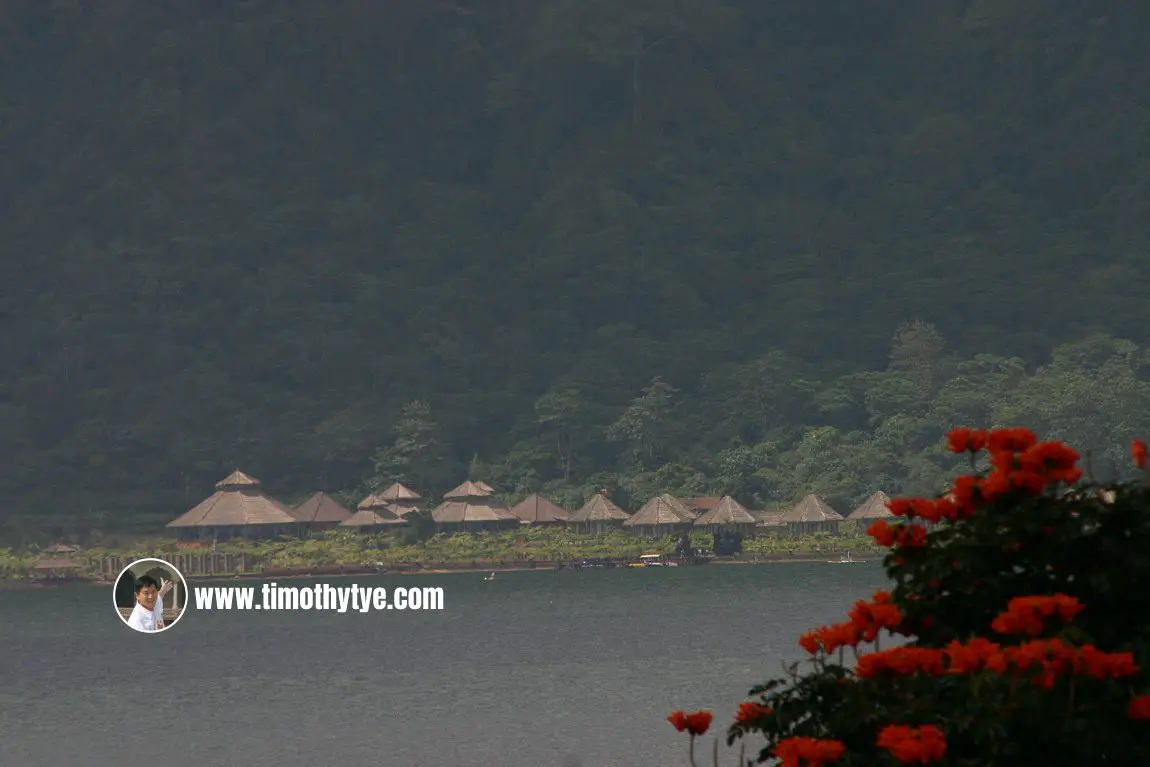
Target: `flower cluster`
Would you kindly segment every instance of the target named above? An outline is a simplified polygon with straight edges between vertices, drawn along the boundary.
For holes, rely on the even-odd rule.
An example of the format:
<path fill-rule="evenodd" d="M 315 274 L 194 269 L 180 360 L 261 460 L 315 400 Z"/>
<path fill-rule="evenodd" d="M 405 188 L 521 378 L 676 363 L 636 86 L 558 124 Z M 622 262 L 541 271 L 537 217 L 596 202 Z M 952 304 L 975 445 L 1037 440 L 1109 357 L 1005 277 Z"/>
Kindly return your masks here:
<path fill-rule="evenodd" d="M 692 737 L 705 734 L 713 719 L 713 714 L 709 711 L 698 711 L 688 714 L 678 709 L 668 716 L 668 721 L 680 732 L 687 731 Z"/>
<path fill-rule="evenodd" d="M 772 715 L 772 709 L 756 702 L 749 701 L 741 703 L 735 718 L 735 725 L 741 727 L 746 727 L 762 721 L 766 717 Z"/>
<path fill-rule="evenodd" d="M 1069 624 L 1084 607 L 1077 599 L 1061 594 L 1056 594 L 1049 596 L 1037 596 L 1017 597 L 1010 600 L 1007 610 L 999 615 L 991 624 L 991 628 L 997 633 L 1005 635 L 1024 635 L 1037 636 L 1043 632 L 1046 620 L 1055 616 L 1064 624 Z"/>
<path fill-rule="evenodd" d="M 1076 465 L 1080 457 L 1076 451 L 1061 442 L 1039 442 L 1031 430 L 1020 428 L 1000 429 L 991 431 L 960 428 L 948 434 L 949 449 L 956 453 L 989 451 L 992 470 L 986 477 L 970 475 L 957 478 L 952 492 L 937 499 L 915 498 L 894 499 L 887 505 L 893 516 L 932 523 L 945 520 L 954 522 L 971 517 L 977 510 L 1012 492 L 1036 497 L 1056 483 L 1073 484 L 1082 478 L 1082 469 Z M 926 546 L 927 534 L 924 528 L 910 524 L 891 524 L 885 520 L 877 520 L 867 531 L 879 545 L 890 548 L 918 549 Z"/>
<path fill-rule="evenodd" d="M 882 628 L 894 633 L 899 631 L 903 618 L 901 611 L 892 601 L 889 592 L 880 590 L 873 595 L 871 603 L 861 600 L 857 601 L 849 614 L 849 620 L 843 623 L 822 627 L 806 633 L 800 637 L 799 645 L 813 655 L 821 651 L 830 654 L 843 647 L 855 647 L 861 642 L 874 642 Z"/>
<path fill-rule="evenodd" d="M 876 746 L 888 751 L 902 764 L 927 764 L 941 760 L 945 756 L 947 747 L 945 735 L 937 726 L 929 725 L 914 727 L 903 725 L 887 725 L 879 734 Z"/>
<path fill-rule="evenodd" d="M 997 673 L 1039 671 L 1034 683 L 1049 689 L 1057 677 L 1068 674 L 1085 675 L 1099 680 L 1126 678 L 1139 672 L 1131 652 L 1106 653 L 1091 645 L 1076 647 L 1058 639 L 1032 640 L 1016 646 L 1003 646 L 979 637 L 963 642 L 953 641 L 944 648 L 905 646 L 862 655 L 857 661 L 855 673 L 861 679 L 871 679 L 886 674 L 893 676 L 907 676 L 918 674 L 933 676 L 971 674 L 983 671 Z"/>
<path fill-rule="evenodd" d="M 824 740 L 804 737 L 792 737 L 780 741 L 774 749 L 774 753 L 779 759 L 781 763 L 780 767 L 820 767 L 828 763 L 836 761 L 842 757 L 845 752 L 845 745 L 840 741 L 828 739 Z"/>
<path fill-rule="evenodd" d="M 845 621 L 804 633 L 798 643 L 813 657 L 813 672 L 768 682 L 761 701 L 741 703 L 730 731 L 731 740 L 758 731 L 767 737 L 759 761 L 777 758 L 784 767 L 832 767 L 836 764 L 1015 764 L 1022 754 L 1037 761 L 1089 763 L 1099 754 L 1117 754 L 1124 763 L 1150 763 L 1150 662 L 1150 573 L 1144 552 L 1150 550 L 1150 487 L 1097 504 L 1090 495 L 1062 491 L 1082 479 L 1078 452 L 1059 442 L 1041 442 L 1030 429 L 962 429 L 946 436 L 953 453 L 986 454 L 988 472 L 958 477 L 942 498 L 897 498 L 888 504 L 894 519 L 876 521 L 867 531 L 880 544 L 893 550 L 885 563 L 896 587 L 853 603 Z M 669 720 L 694 737 L 708 730 L 711 714 L 675 712 Z M 1130 447 L 1134 464 L 1149 472 L 1146 443 L 1136 439 Z M 906 645 L 878 649 L 882 632 L 909 638 Z M 854 650 L 853 668 L 845 665 L 845 648 Z M 859 651 L 863 643 L 874 643 L 870 652 Z M 1034 723 L 1057 722 L 1049 728 Z"/>

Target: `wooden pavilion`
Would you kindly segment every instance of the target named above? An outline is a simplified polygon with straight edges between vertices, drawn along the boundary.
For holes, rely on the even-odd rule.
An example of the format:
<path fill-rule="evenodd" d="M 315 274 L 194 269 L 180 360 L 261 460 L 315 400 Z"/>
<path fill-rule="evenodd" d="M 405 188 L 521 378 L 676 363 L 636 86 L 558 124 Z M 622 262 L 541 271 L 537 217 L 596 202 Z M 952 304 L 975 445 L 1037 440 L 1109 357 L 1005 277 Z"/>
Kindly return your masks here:
<path fill-rule="evenodd" d="M 758 520 L 754 531 L 755 536 L 777 536 L 787 531 L 785 525 L 782 521 L 782 518 L 785 513 L 784 509 L 769 508 L 751 513 Z"/>
<path fill-rule="evenodd" d="M 695 528 L 716 534 L 735 534 L 744 536 L 753 534 L 758 521 L 750 512 L 731 496 L 725 496 L 720 499 L 719 503 L 695 519 L 693 524 Z"/>
<path fill-rule="evenodd" d="M 375 533 L 388 531 L 409 524 L 406 520 L 392 511 L 389 503 L 378 494 L 372 492 L 357 504 L 356 512 L 340 523 L 340 528 L 350 528 L 365 533 Z"/>
<path fill-rule="evenodd" d="M 402 517 L 419 509 L 423 500 L 419 494 L 402 484 L 397 482 L 377 494 L 382 499 L 388 503 L 391 511 L 397 516 Z"/>
<path fill-rule="evenodd" d="M 432 517 L 439 532 L 459 532 L 492 531 L 518 528 L 521 520 L 509 511 L 504 504 L 494 497 L 494 490 L 486 483 L 467 481 L 444 495 L 444 502 L 433 510 Z"/>
<path fill-rule="evenodd" d="M 630 515 L 619 507 L 608 498 L 604 489 L 593 494 L 584 506 L 569 516 L 568 525 L 579 532 L 592 533 L 601 533 L 619 529 L 625 521 L 629 519 Z"/>
<path fill-rule="evenodd" d="M 230 475 L 216 484 L 216 492 L 187 512 L 168 524 L 180 540 L 226 540 L 234 538 L 267 538 L 295 534 L 301 525 L 288 510 L 262 492 L 260 481 L 237 469 Z"/>
<path fill-rule="evenodd" d="M 518 518 L 522 524 L 536 526 L 566 526 L 569 516 L 568 512 L 538 493 L 533 493 L 510 509 L 510 512 Z"/>
<path fill-rule="evenodd" d="M 323 491 L 316 493 L 306 500 L 290 510 L 292 515 L 304 528 L 305 532 L 318 532 L 335 528 L 348 519 L 352 517 L 352 512 L 346 508 L 334 498 Z"/>
<path fill-rule="evenodd" d="M 837 535 L 843 517 L 821 498 L 814 494 L 808 494 L 797 504 L 783 514 L 780 520 L 786 527 L 789 533 L 793 535 L 799 535 L 823 532 Z"/>
<path fill-rule="evenodd" d="M 652 498 L 629 518 L 622 522 L 622 526 L 640 537 L 651 538 L 660 538 L 670 535 L 679 535 L 690 532 L 697 513 L 691 510 L 675 497 L 665 493 Z"/>
<path fill-rule="evenodd" d="M 894 516 L 888 507 L 891 498 L 883 491 L 877 491 L 871 495 L 858 507 L 846 517 L 846 521 L 856 523 L 860 526 L 866 526 L 878 519 L 889 518 Z"/>

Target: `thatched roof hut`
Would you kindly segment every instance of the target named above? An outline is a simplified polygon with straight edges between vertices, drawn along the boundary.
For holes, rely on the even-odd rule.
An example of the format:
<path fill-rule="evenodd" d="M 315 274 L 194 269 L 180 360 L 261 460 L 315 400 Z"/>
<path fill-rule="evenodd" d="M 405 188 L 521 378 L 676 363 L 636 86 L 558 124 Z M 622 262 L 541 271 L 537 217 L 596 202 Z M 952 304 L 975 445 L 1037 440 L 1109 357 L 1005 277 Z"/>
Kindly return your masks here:
<path fill-rule="evenodd" d="M 33 580 L 42 580 L 75 577 L 82 569 L 82 565 L 67 557 L 46 557 L 38 560 L 30 567 Z"/>
<path fill-rule="evenodd" d="M 575 512 L 569 515 L 568 522 L 569 526 L 573 525 L 579 530 L 585 532 L 604 532 L 611 529 L 618 529 L 630 516 L 627 512 L 621 509 L 607 497 L 605 491 L 601 490 L 593 494 L 584 506 Z"/>
<path fill-rule="evenodd" d="M 67 555 L 76 553 L 81 550 L 79 546 L 61 543 L 57 543 L 40 552 L 44 555 Z"/>
<path fill-rule="evenodd" d="M 877 491 L 870 496 L 858 507 L 847 516 L 848 521 L 870 521 L 894 516 L 888 508 L 890 498 L 884 491 Z"/>
<path fill-rule="evenodd" d="M 359 502 L 355 513 L 340 523 L 340 527 L 357 529 L 361 532 L 382 532 L 409 523 L 392 508 L 388 501 L 383 498 L 380 493 L 371 493 Z"/>
<path fill-rule="evenodd" d="M 400 483 L 395 483 L 376 495 L 387 502 L 392 513 L 401 517 L 418 510 L 423 499 L 419 494 Z"/>
<path fill-rule="evenodd" d="M 540 494 L 533 493 L 509 510 L 510 512 L 520 520 L 521 524 L 540 525 L 566 525 L 569 516 L 568 512 Z"/>
<path fill-rule="evenodd" d="M 641 536 L 650 537 L 660 537 L 670 534 L 688 531 L 697 514 L 688 508 L 680 501 L 669 494 L 662 494 L 652 498 L 629 518 L 622 522 L 622 526 Z"/>
<path fill-rule="evenodd" d="M 771 508 L 752 512 L 752 514 L 757 520 L 759 525 L 768 526 L 778 526 L 783 524 L 782 519 L 787 509 Z"/>
<path fill-rule="evenodd" d="M 451 531 L 471 531 L 504 529 L 518 527 L 520 519 L 509 511 L 504 504 L 494 497 L 492 488 L 485 483 L 467 481 L 444 495 L 444 502 L 433 510 L 432 517 L 439 529 Z"/>
<path fill-rule="evenodd" d="M 737 531 L 746 533 L 752 531 L 759 521 L 731 496 L 723 496 L 719 503 L 695 519 L 693 523 L 695 527 L 712 531 L 723 530 Z"/>
<path fill-rule="evenodd" d="M 786 527 L 782 520 L 785 510 L 771 508 L 758 511 L 752 511 L 751 514 L 757 521 L 754 531 L 754 535 L 767 535 L 774 536 L 786 531 Z"/>
<path fill-rule="evenodd" d="M 443 498 L 449 500 L 491 497 L 494 492 L 493 488 L 485 483 L 472 481 L 465 481 L 454 489 L 444 494 Z"/>
<path fill-rule="evenodd" d="M 168 524 L 183 539 L 211 539 L 224 540 L 235 537 L 271 537 L 293 533 L 300 525 L 286 508 L 264 494 L 260 488 L 260 481 L 238 470 L 216 484 L 216 492 L 193 508 Z"/>
<path fill-rule="evenodd" d="M 409 521 L 392 513 L 385 507 L 375 507 L 371 508 L 360 508 L 347 519 L 340 523 L 340 528 L 352 528 L 364 532 L 381 532 L 409 524 Z"/>
<path fill-rule="evenodd" d="M 372 492 L 359 501 L 356 507 L 358 509 L 373 509 L 386 508 L 390 503 L 378 493 Z"/>
<path fill-rule="evenodd" d="M 418 501 L 423 498 L 416 492 L 402 484 L 397 482 L 380 492 L 379 496 L 390 502 L 399 501 Z"/>
<path fill-rule="evenodd" d="M 714 496 L 706 496 L 704 497 L 697 497 L 679 498 L 680 502 L 687 507 L 700 514 L 707 512 L 717 507 L 722 502 L 722 497 Z"/>
<path fill-rule="evenodd" d="M 780 521 L 793 533 L 833 532 L 837 533 L 843 517 L 822 499 L 814 494 L 808 494 L 797 504 L 783 514 Z"/>
<path fill-rule="evenodd" d="M 323 491 L 316 493 L 303 502 L 291 509 L 292 515 L 300 522 L 308 526 L 309 530 L 323 530 L 332 528 L 352 517 L 352 512 L 346 508 L 334 498 Z"/>

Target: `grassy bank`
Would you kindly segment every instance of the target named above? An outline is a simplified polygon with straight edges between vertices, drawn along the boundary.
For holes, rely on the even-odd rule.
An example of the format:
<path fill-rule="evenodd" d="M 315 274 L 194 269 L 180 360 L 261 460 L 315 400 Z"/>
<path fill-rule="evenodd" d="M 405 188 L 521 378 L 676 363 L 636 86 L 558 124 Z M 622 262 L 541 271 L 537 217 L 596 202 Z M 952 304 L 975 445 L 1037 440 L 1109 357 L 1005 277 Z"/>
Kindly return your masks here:
<path fill-rule="evenodd" d="M 626 558 L 648 553 L 671 553 L 676 549 L 673 537 L 650 542 L 621 531 L 603 535 L 584 535 L 557 529 L 538 528 L 507 532 L 436 535 L 420 543 L 408 543 L 393 534 L 367 535 L 339 529 L 304 540 L 236 541 L 218 544 L 214 551 L 225 554 L 247 554 L 257 558 L 265 568 L 285 568 L 418 563 L 425 566 L 503 564 L 571 560 L 586 558 Z M 799 555 L 834 555 L 848 550 L 858 554 L 873 550 L 870 537 L 854 534 L 835 537 L 820 535 L 791 538 L 761 538 L 744 541 L 744 558 L 787 559 Z M 113 557 L 131 558 L 156 557 L 195 550 L 180 549 L 173 540 L 160 538 L 142 538 L 118 545 L 87 547 L 72 558 L 83 565 L 82 574 L 96 576 L 96 568 L 86 566 L 87 561 Z M 0 578 L 12 581 L 30 578 L 38 553 L 0 549 Z M 712 549 L 714 543 L 711 534 L 695 533 L 692 542 L 698 548 Z"/>

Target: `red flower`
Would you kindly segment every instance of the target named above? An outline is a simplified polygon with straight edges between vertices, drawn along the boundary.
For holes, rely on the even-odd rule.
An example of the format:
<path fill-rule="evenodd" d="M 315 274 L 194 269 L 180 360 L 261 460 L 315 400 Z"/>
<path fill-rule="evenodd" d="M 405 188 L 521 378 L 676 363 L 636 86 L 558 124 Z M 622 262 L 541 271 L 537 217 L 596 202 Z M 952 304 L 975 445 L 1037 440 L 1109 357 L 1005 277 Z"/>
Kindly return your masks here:
<path fill-rule="evenodd" d="M 983 669 L 1000 672 L 1005 669 L 1005 658 L 999 645 L 981 637 L 975 637 L 964 643 L 953 641 L 947 645 L 945 652 L 949 662 L 947 673 L 952 674 L 968 674 L 977 672 Z"/>
<path fill-rule="evenodd" d="M 681 732 L 685 731 L 687 724 L 687 718 L 685 713 L 680 710 L 676 710 L 666 718 L 674 726 L 677 731 Z"/>
<path fill-rule="evenodd" d="M 1127 708 L 1127 716 L 1132 719 L 1142 721 L 1150 720 L 1150 695 L 1139 695 L 1131 699 Z"/>
<path fill-rule="evenodd" d="M 820 767 L 825 764 L 839 759 L 845 754 L 845 747 L 843 743 L 837 740 L 824 740 L 802 737 L 791 737 L 780 741 L 774 748 L 774 755 L 782 761 L 780 767 Z"/>
<path fill-rule="evenodd" d="M 1084 607 L 1076 598 L 1061 594 L 1048 596 L 1031 596 L 1017 597 L 1010 600 L 1006 611 L 997 616 L 991 624 L 991 628 L 999 634 L 1010 635 L 1026 634 L 1036 636 L 1043 632 L 1045 619 L 1056 616 L 1064 624 L 1069 624 Z"/>
<path fill-rule="evenodd" d="M 929 676 L 939 676 L 945 673 L 946 667 L 944 652 L 938 649 L 903 646 L 864 655 L 859 658 L 856 668 L 856 676 L 865 679 L 871 679 L 883 673 L 888 673 L 898 676 L 908 676 L 918 673 Z"/>
<path fill-rule="evenodd" d="M 713 714 L 709 711 L 697 711 L 687 715 L 685 724 L 688 732 L 694 736 L 705 734 L 709 727 L 713 719 Z"/>
<path fill-rule="evenodd" d="M 857 630 L 862 641 L 873 642 L 883 628 L 893 631 L 898 629 L 902 621 L 902 614 L 898 607 L 889 602 L 889 594 L 879 591 L 874 602 L 857 601 L 849 614 L 850 624 Z M 887 601 L 878 601 L 882 599 Z"/>
<path fill-rule="evenodd" d="M 1147 458 L 1147 446 L 1145 442 L 1139 439 L 1134 439 L 1131 444 L 1131 455 L 1136 466 L 1141 469 L 1146 468 Z"/>
<path fill-rule="evenodd" d="M 1026 428 L 1005 428 L 991 431 L 987 438 L 987 445 L 991 452 L 1007 451 L 1012 452 L 1021 452 L 1036 444 L 1038 440 L 1034 432 Z"/>
<path fill-rule="evenodd" d="M 876 745 L 888 751 L 899 761 L 905 764 L 927 764 L 944 759 L 946 752 L 946 741 L 943 732 L 935 725 L 924 725 L 920 727 L 911 727 L 903 725 L 888 725 L 879 734 Z"/>
<path fill-rule="evenodd" d="M 762 705 L 756 702 L 749 701 L 741 703 L 735 718 L 735 726 L 749 726 L 770 715 L 773 711 L 770 707 Z"/>
<path fill-rule="evenodd" d="M 906 499 L 893 499 L 886 505 L 893 515 L 902 517 L 923 519 L 930 522 L 938 522 L 943 516 L 942 511 L 954 505 L 945 500 L 944 505 L 940 505 L 940 501 L 926 498 L 908 498 Z"/>
<path fill-rule="evenodd" d="M 947 436 L 948 446 L 951 452 L 958 453 L 968 452 L 977 453 L 985 447 L 988 436 L 986 430 L 975 430 L 965 427 L 953 429 Z"/>
<path fill-rule="evenodd" d="M 879 519 L 867 528 L 867 532 L 880 546 L 889 547 L 893 545 L 895 540 L 893 528 L 883 519 Z"/>
<path fill-rule="evenodd" d="M 861 640 L 860 630 L 850 622 L 829 626 L 824 626 L 804 634 L 799 638 L 799 644 L 812 655 L 817 654 L 820 650 L 827 653 L 832 653 L 841 647 L 855 647 Z"/>

